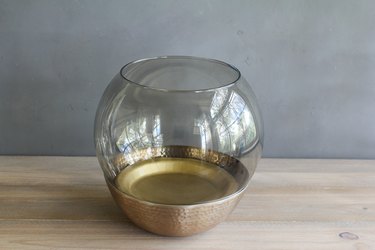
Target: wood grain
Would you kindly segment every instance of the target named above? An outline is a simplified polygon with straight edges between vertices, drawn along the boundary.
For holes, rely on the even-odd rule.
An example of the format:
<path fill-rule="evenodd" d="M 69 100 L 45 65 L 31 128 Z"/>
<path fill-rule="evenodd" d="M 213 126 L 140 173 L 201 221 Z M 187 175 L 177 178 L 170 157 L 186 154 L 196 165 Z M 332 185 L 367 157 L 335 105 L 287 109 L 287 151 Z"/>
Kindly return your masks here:
<path fill-rule="evenodd" d="M 227 221 L 212 230 L 205 233 L 185 238 L 170 238 L 157 236 L 143 231 L 132 225 L 116 206 L 109 193 L 97 161 L 94 157 L 28 157 L 0 156 L 0 249 L 125 249 L 310 249 L 375 249 L 375 161 L 367 160 L 316 160 L 294 159 L 262 159 L 259 166 L 243 199 Z"/>

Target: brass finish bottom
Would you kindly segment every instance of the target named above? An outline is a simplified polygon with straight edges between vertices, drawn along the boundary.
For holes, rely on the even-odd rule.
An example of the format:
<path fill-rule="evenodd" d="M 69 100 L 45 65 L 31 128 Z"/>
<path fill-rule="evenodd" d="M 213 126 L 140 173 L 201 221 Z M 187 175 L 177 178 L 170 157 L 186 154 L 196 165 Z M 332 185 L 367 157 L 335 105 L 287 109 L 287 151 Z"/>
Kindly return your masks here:
<path fill-rule="evenodd" d="M 231 175 L 221 168 L 213 164 L 195 159 L 183 158 L 157 158 L 139 162 L 126 168 L 118 174 L 115 180 L 115 185 L 122 191 L 141 200 L 160 204 L 179 205 L 190 205 L 207 201 L 216 200 L 234 193 L 238 189 L 238 185 L 236 181 Z"/>
<path fill-rule="evenodd" d="M 187 236 L 199 233 L 207 230 L 215 226 L 226 219 L 242 197 L 243 190 L 227 197 L 216 201 L 193 205 L 165 205 L 148 202 L 137 199 L 119 190 L 111 183 L 107 180 L 107 184 L 112 195 L 116 202 L 131 221 L 141 228 L 153 233 L 166 236 Z"/>
<path fill-rule="evenodd" d="M 132 221 L 141 228 L 156 234 L 168 236 L 187 236 L 208 230 L 226 219 L 240 200 L 252 173 L 238 160 L 228 155 L 213 151 L 183 146 L 166 146 L 166 147 L 138 150 L 128 154 L 119 154 L 112 159 L 113 172 L 107 175 L 107 184 L 114 199 L 128 217 Z"/>

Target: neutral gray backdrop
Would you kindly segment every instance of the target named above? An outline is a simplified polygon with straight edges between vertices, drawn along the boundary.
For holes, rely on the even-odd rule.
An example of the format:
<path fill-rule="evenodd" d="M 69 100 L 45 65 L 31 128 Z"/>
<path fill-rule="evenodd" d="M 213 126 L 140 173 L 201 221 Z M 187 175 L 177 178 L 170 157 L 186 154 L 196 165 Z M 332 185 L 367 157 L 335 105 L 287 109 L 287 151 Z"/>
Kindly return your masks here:
<path fill-rule="evenodd" d="M 35 0 L 31 1 L 11 0 L 0 0 L 0 154 L 55 155 L 93 155 L 93 121 L 99 99 L 105 87 L 123 64 L 136 59 L 161 55 L 192 55 L 214 58 L 226 61 L 238 67 L 251 84 L 258 98 L 265 125 L 265 156 L 272 157 L 375 158 L 375 1 L 312 0 L 308 1 L 220 1 L 210 0 L 172 1 L 168 0 L 130 1 L 101 1 L 95 0 L 79 1 Z"/>

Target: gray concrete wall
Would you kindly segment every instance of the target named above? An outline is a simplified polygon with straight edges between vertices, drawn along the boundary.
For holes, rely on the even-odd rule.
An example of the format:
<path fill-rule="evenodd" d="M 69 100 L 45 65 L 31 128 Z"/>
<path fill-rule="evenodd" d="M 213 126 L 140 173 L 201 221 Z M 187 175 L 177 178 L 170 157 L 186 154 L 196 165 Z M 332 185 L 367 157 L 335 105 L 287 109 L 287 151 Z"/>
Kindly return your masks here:
<path fill-rule="evenodd" d="M 93 137 L 93 120 L 98 101 L 106 85 L 125 63 L 139 58 L 173 54 L 202 56 L 224 60 L 238 67 L 251 84 L 258 97 L 265 123 L 265 156 L 276 157 L 375 158 L 375 1 L 344 1 L 340 0 L 320 1 L 219 1 L 211 0 L 173 1 L 167 0 L 151 1 L 112 1 L 0 0 L 0 154 L 55 155 L 94 155 Z"/>

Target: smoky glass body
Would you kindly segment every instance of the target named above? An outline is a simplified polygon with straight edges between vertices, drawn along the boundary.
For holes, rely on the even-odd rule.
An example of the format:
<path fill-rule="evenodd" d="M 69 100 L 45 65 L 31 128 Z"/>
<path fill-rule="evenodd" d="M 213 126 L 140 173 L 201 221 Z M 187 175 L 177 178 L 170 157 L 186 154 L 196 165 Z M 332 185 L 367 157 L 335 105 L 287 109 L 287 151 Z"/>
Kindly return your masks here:
<path fill-rule="evenodd" d="M 109 84 L 102 97 L 97 111 L 95 123 L 95 141 L 97 156 L 108 184 L 113 183 L 117 175 L 125 168 L 140 161 L 160 157 L 175 157 L 183 151 L 184 157 L 189 157 L 204 161 L 210 161 L 223 168 L 228 168 L 228 158 L 240 162 L 245 169 L 246 173 L 231 173 L 239 181 L 238 193 L 244 190 L 254 172 L 262 151 L 263 141 L 263 127 L 255 96 L 249 85 L 236 68 L 226 63 L 215 60 L 202 58 L 181 56 L 168 56 L 139 60 L 125 65 Z"/>

